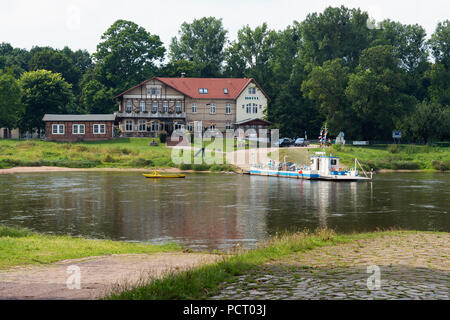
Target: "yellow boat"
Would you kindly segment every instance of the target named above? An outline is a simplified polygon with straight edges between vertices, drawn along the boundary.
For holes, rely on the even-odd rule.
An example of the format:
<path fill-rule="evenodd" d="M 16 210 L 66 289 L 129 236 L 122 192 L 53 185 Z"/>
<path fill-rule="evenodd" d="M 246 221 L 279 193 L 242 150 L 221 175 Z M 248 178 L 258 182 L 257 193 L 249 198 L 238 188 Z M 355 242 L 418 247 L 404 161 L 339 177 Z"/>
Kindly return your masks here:
<path fill-rule="evenodd" d="M 184 178 L 187 176 L 183 174 L 164 175 L 159 174 L 155 169 L 154 173 L 150 174 L 143 174 L 144 177 L 149 178 L 159 179 L 162 178 Z"/>

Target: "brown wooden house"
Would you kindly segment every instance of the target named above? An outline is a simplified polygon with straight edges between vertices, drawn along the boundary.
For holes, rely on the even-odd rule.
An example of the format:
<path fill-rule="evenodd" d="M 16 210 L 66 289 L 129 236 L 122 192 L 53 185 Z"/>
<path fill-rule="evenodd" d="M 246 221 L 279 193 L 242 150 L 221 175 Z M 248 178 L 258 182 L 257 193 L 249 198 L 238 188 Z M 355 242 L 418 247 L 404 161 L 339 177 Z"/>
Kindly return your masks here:
<path fill-rule="evenodd" d="M 85 141 L 106 140 L 114 138 L 114 129 L 115 115 L 111 114 L 72 115 L 64 115 L 46 114 L 43 119 L 46 125 L 46 140 L 51 141 L 61 141 L 68 142 Z"/>

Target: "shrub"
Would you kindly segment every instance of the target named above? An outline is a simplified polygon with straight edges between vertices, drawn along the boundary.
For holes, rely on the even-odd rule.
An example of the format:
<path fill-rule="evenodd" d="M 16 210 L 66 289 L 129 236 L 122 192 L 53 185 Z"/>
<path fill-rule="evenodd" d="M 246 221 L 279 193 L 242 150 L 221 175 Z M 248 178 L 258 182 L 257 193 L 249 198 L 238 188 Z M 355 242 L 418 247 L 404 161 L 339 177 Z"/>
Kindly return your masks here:
<path fill-rule="evenodd" d="M 400 146 L 397 144 L 392 144 L 390 145 L 389 145 L 387 149 L 388 151 L 389 152 L 393 154 L 400 152 Z"/>
<path fill-rule="evenodd" d="M 450 161 L 443 161 L 433 160 L 432 163 L 432 167 L 437 170 L 444 171 L 449 171 L 450 169 Z"/>
<path fill-rule="evenodd" d="M 143 167 L 154 166 L 154 162 L 152 160 L 148 159 L 140 158 L 135 158 L 137 159 L 133 159 L 130 163 L 131 166 L 136 167 Z"/>
<path fill-rule="evenodd" d="M 418 148 L 416 146 L 412 145 L 408 145 L 405 149 L 406 154 L 413 154 L 418 153 Z"/>
<path fill-rule="evenodd" d="M 107 155 L 103 158 L 103 162 L 110 163 L 116 162 L 117 160 L 113 158 L 110 154 L 105 154 Z"/>
<path fill-rule="evenodd" d="M 192 169 L 192 165 L 190 164 L 181 164 L 179 167 L 180 170 L 190 170 Z"/>
<path fill-rule="evenodd" d="M 343 147 L 341 144 L 334 144 L 332 147 L 333 150 L 337 152 L 342 151 Z"/>
<path fill-rule="evenodd" d="M 415 170 L 419 169 L 419 164 L 413 161 L 394 161 L 392 162 L 391 163 L 391 169 L 398 170 L 398 169 Z"/>
<path fill-rule="evenodd" d="M 197 171 L 208 171 L 210 168 L 210 166 L 206 164 L 196 164 L 192 165 L 192 170 Z"/>
<path fill-rule="evenodd" d="M 163 131 L 159 133 L 159 139 L 161 143 L 166 143 L 167 137 L 167 132 Z"/>

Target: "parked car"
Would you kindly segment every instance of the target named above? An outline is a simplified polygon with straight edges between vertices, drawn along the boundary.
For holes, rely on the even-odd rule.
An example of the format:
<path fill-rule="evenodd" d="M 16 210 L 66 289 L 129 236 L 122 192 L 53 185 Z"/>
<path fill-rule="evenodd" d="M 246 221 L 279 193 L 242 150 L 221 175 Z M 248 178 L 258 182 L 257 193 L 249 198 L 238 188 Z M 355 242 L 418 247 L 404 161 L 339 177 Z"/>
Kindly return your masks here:
<path fill-rule="evenodd" d="M 281 138 L 276 145 L 279 147 L 288 147 L 292 145 L 292 140 L 288 138 Z"/>
<path fill-rule="evenodd" d="M 297 140 L 296 138 L 294 145 L 298 147 L 304 147 L 309 145 L 310 144 L 309 141 L 305 140 L 305 138 L 298 138 Z"/>

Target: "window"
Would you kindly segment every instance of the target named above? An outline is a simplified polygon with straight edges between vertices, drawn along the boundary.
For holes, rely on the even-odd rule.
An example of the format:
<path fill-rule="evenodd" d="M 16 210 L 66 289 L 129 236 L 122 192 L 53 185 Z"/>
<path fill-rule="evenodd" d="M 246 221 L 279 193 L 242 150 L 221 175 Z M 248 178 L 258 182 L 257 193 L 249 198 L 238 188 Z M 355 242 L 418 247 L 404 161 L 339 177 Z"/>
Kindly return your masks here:
<path fill-rule="evenodd" d="M 255 87 L 251 87 L 250 89 L 249 87 L 248 93 L 251 94 L 256 94 L 256 88 Z"/>
<path fill-rule="evenodd" d="M 253 113 L 258 113 L 258 105 L 257 104 L 253 104 Z"/>
<path fill-rule="evenodd" d="M 227 103 L 226 106 L 226 114 L 231 114 L 231 104 Z"/>
<path fill-rule="evenodd" d="M 210 104 L 210 114 L 215 114 L 216 112 L 216 108 L 215 104 Z"/>
<path fill-rule="evenodd" d="M 180 101 L 176 101 L 176 113 L 181 113 L 182 109 L 181 111 L 181 103 Z"/>
<path fill-rule="evenodd" d="M 169 102 L 165 101 L 163 103 L 163 111 L 164 113 L 168 113 L 168 103 Z"/>
<path fill-rule="evenodd" d="M 224 94 L 228 94 L 229 93 L 227 88 L 224 88 Z"/>
<path fill-rule="evenodd" d="M 251 108 L 252 108 L 251 104 L 247 104 L 246 109 L 246 113 L 249 114 L 251 113 Z"/>
<path fill-rule="evenodd" d="M 147 89 L 147 96 L 149 97 L 156 98 L 160 98 L 161 96 L 161 86 L 148 86 Z"/>
<path fill-rule="evenodd" d="M 158 103 L 159 102 L 155 101 L 153 103 L 152 111 L 153 113 L 157 113 L 158 111 Z"/>
<path fill-rule="evenodd" d="M 126 106 L 126 113 L 131 113 L 132 111 L 132 101 L 130 100 L 128 100 Z"/>
<path fill-rule="evenodd" d="M 133 131 L 133 121 L 131 120 L 126 120 L 125 125 L 125 131 Z"/>
<path fill-rule="evenodd" d="M 159 123 L 157 122 L 152 122 L 151 125 L 151 131 L 154 132 L 158 132 L 159 130 Z"/>
<path fill-rule="evenodd" d="M 105 134 L 106 130 L 106 128 L 105 124 L 94 124 L 93 127 L 93 133 L 96 134 Z"/>
<path fill-rule="evenodd" d="M 216 124 L 212 123 L 211 125 L 210 123 L 209 129 L 211 130 L 215 130 L 216 128 Z"/>
<path fill-rule="evenodd" d="M 192 113 L 197 113 L 197 103 L 193 103 L 192 106 Z"/>
<path fill-rule="evenodd" d="M 85 134 L 85 125 L 83 124 L 73 124 L 72 127 L 72 133 L 75 134 Z"/>
<path fill-rule="evenodd" d="M 181 130 L 183 127 L 183 125 L 178 123 L 175 123 L 174 125 L 174 129 L 177 130 Z"/>
<path fill-rule="evenodd" d="M 63 124 L 53 124 L 52 127 L 52 134 L 64 134 L 65 130 L 64 129 L 65 125 Z"/>
<path fill-rule="evenodd" d="M 226 128 L 227 130 L 232 129 L 232 125 L 231 122 L 227 121 L 229 122 L 226 122 Z"/>
<path fill-rule="evenodd" d="M 141 101 L 140 104 L 140 112 L 144 112 L 145 110 L 145 101 Z"/>
<path fill-rule="evenodd" d="M 208 89 L 206 88 L 199 88 L 199 94 L 208 94 Z"/>
<path fill-rule="evenodd" d="M 139 120 L 138 125 L 139 125 L 138 130 L 141 132 L 145 132 L 146 130 L 146 125 L 145 120 Z"/>

